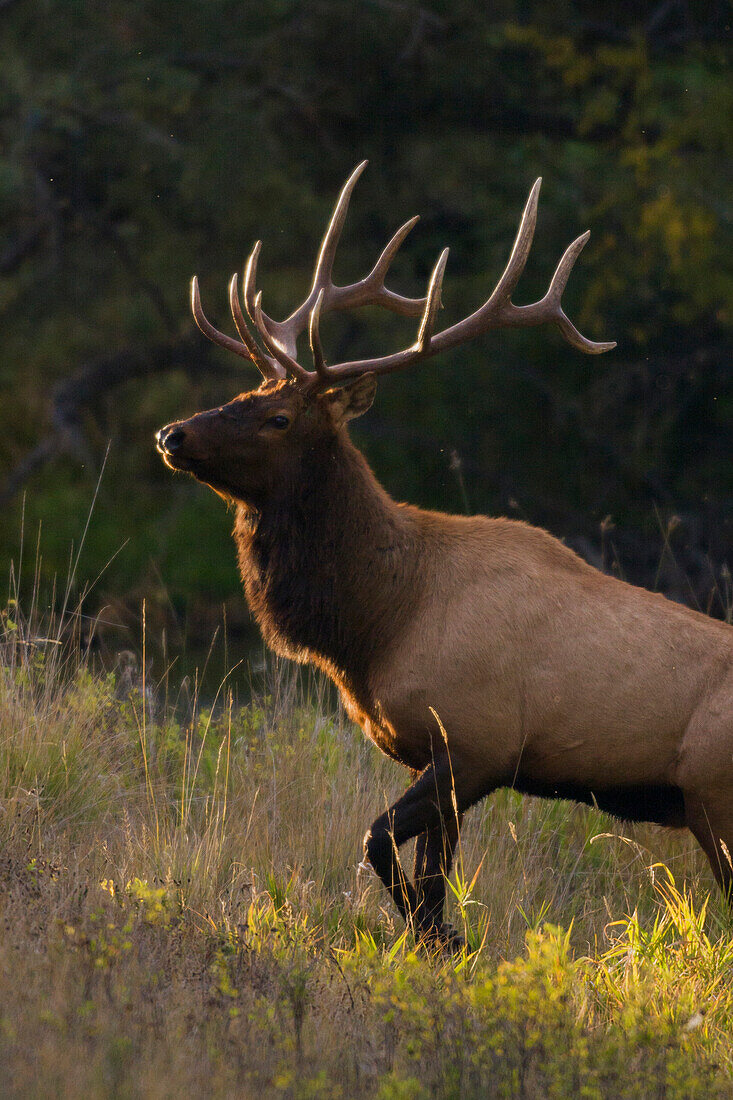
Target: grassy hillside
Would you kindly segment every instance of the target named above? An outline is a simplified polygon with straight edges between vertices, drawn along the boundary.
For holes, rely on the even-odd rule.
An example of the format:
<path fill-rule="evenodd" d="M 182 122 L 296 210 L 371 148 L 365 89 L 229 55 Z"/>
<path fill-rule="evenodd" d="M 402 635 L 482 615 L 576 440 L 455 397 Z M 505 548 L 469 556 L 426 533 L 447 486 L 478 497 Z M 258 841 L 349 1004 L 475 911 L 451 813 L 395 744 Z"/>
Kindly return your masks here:
<path fill-rule="evenodd" d="M 378 883 L 358 865 L 364 828 L 398 791 L 405 777 L 340 716 L 323 686 L 282 665 L 268 669 L 264 691 L 246 705 L 236 704 L 232 689 L 241 669 L 224 682 L 213 705 L 202 706 L 194 682 L 151 681 L 144 656 L 122 655 L 113 673 L 93 668 L 75 646 L 76 615 L 57 622 L 25 621 L 12 601 L 4 613 L 0 671 L 0 917 L 0 1050 L 5 1096 L 132 1097 L 400 1097 L 729 1097 L 733 1065 L 730 927 L 704 859 L 688 835 L 647 827 L 624 827 L 589 809 L 499 793 L 470 814 L 450 894 L 453 921 L 466 931 L 470 949 L 455 959 L 430 956 L 402 928 Z"/>

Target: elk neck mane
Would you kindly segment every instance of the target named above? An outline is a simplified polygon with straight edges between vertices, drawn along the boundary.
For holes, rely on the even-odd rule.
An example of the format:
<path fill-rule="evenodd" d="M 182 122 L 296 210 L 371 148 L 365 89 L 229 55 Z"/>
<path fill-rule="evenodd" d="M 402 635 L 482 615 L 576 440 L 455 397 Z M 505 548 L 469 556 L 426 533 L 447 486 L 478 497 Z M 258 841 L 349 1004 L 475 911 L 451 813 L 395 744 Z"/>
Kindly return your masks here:
<path fill-rule="evenodd" d="M 370 662 L 386 647 L 414 611 L 414 597 L 422 559 L 420 534 L 413 514 L 418 510 L 395 503 L 375 478 L 367 462 L 342 430 L 324 439 L 309 456 L 307 468 L 282 487 L 282 492 L 256 510 L 239 503 L 234 531 L 240 569 L 248 602 L 268 644 L 280 655 L 317 664 L 359 696 L 364 694 Z"/>

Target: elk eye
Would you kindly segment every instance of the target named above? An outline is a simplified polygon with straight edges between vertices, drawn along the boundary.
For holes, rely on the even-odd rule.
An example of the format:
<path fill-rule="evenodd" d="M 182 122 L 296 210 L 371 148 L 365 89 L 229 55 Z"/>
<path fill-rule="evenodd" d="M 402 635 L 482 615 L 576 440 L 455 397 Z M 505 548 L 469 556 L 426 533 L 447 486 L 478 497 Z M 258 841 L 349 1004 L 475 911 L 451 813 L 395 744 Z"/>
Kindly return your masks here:
<path fill-rule="evenodd" d="M 275 428 L 282 430 L 290 426 L 290 419 L 285 415 L 279 414 L 267 419 L 266 424 Z"/>

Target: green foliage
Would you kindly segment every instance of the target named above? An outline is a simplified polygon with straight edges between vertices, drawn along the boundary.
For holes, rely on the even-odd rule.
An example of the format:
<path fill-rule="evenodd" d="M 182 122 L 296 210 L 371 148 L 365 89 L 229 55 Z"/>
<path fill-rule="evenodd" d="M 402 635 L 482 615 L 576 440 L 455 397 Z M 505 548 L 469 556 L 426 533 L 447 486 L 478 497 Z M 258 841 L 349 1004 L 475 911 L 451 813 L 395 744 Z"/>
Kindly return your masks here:
<path fill-rule="evenodd" d="M 397 794 L 392 769 L 324 704 L 326 698 L 282 668 L 271 676 L 267 693 L 242 706 L 222 692 L 215 704 L 165 704 L 140 678 L 96 672 L 68 639 L 66 624 L 38 650 L 39 625 L 15 603 L 7 608 L 0 650 L 0 920 L 0 1053 L 8 1098 L 39 1095 L 152 1098 L 176 1095 L 406 1100 L 498 1097 L 686 1100 L 730 1095 L 732 1070 L 731 924 L 699 852 L 659 829 L 635 827 L 631 835 L 594 810 L 499 793 L 467 820 L 449 896 L 454 920 L 463 921 L 469 947 L 452 958 L 415 943 L 410 930 L 397 929 L 382 888 L 356 867 L 365 823 Z M 649 856 L 660 852 L 676 873 Z"/>
<path fill-rule="evenodd" d="M 267 1 L 256 6 L 224 0 L 170 5 L 134 0 L 122 10 L 64 2 L 17 0 L 3 11 L 3 62 L 0 81 L 0 207 L 7 234 L 0 257 L 5 429 L 0 445 L 0 468 L 11 469 L 49 430 L 49 392 L 100 354 L 173 341 L 194 330 L 186 306 L 188 277 L 196 270 L 213 317 L 223 318 L 225 282 L 257 238 L 263 238 L 262 281 L 269 310 L 282 316 L 303 293 L 320 234 L 338 185 L 355 162 L 370 157 L 338 259 L 338 278 L 365 271 L 398 222 L 419 210 L 424 219 L 396 265 L 394 283 L 410 293 L 420 288 L 441 247 L 450 243 L 446 321 L 483 299 L 504 264 L 529 183 L 545 175 L 538 234 L 518 300 L 540 293 L 565 245 L 587 226 L 594 232 L 568 288 L 568 311 L 589 335 L 617 337 L 620 350 L 596 363 L 570 352 L 551 334 L 497 334 L 454 357 L 384 382 L 377 407 L 358 432 L 379 472 L 395 495 L 454 510 L 508 510 L 598 544 L 598 524 L 611 512 L 624 533 L 631 574 L 652 583 L 661 544 L 654 507 L 683 516 L 675 546 L 722 561 L 730 524 L 731 472 L 726 447 L 732 405 L 727 351 L 732 287 L 725 210 L 732 137 L 723 4 L 662 6 L 653 18 L 622 3 L 609 4 L 596 22 L 576 3 L 420 4 Z M 44 525 L 42 577 L 65 574 L 68 541 L 80 530 L 107 439 L 111 454 L 85 559 L 94 577 L 114 556 L 94 600 L 148 601 L 167 620 L 201 635 L 206 611 L 238 590 L 221 502 L 163 469 L 152 449 L 151 434 L 161 423 L 228 396 L 237 384 L 169 372 L 128 382 L 82 408 L 79 429 L 87 448 L 47 466 L 30 480 L 25 531 Z M 410 336 L 403 320 L 371 314 L 328 326 L 327 343 L 346 355 L 396 346 Z M 0 555 L 18 558 L 21 500 L 17 498 L 0 536 Z M 454 448 L 463 461 L 461 484 L 449 459 Z"/>
<path fill-rule="evenodd" d="M 527 933 L 524 953 L 493 968 L 474 958 L 469 979 L 446 966 L 439 975 L 416 954 L 404 956 L 396 968 L 385 970 L 377 959 L 370 984 L 374 1001 L 397 1040 L 395 1059 L 400 1068 L 385 1081 L 385 1095 L 415 1094 L 436 1097 L 472 1096 L 604 1097 L 691 1096 L 723 1095 L 714 1056 L 708 1060 L 702 1052 L 707 1043 L 700 1031 L 701 1013 L 693 1010 L 707 990 L 702 972 L 679 966 L 679 951 L 661 952 L 644 976 L 635 967 L 636 940 L 628 932 L 630 922 L 623 922 L 628 933 L 598 959 L 575 958 L 570 945 L 571 933 L 551 924 Z M 701 925 L 688 900 L 681 907 L 671 880 L 656 924 L 674 927 L 676 935 L 686 937 Z M 587 990 L 613 984 L 613 972 L 623 951 L 627 958 L 623 998 L 589 998 Z M 728 942 L 707 943 L 707 956 L 725 968 L 729 949 Z M 658 980 L 663 971 L 675 976 L 660 992 Z M 725 996 L 718 1022 L 730 1014 L 730 999 Z M 634 1074 L 626 1074 L 622 1068 L 634 1064 Z"/>

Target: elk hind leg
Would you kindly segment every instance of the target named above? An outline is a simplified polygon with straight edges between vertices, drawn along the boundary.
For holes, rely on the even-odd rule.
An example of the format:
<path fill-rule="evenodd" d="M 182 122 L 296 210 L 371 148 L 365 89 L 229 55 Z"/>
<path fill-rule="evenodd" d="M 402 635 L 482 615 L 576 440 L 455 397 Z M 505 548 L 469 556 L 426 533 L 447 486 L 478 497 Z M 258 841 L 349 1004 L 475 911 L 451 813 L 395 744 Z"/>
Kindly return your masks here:
<path fill-rule="evenodd" d="M 733 809 L 730 792 L 715 792 L 711 795 L 702 796 L 685 792 L 685 813 L 688 826 L 707 856 L 716 879 L 729 905 L 733 909 Z"/>

